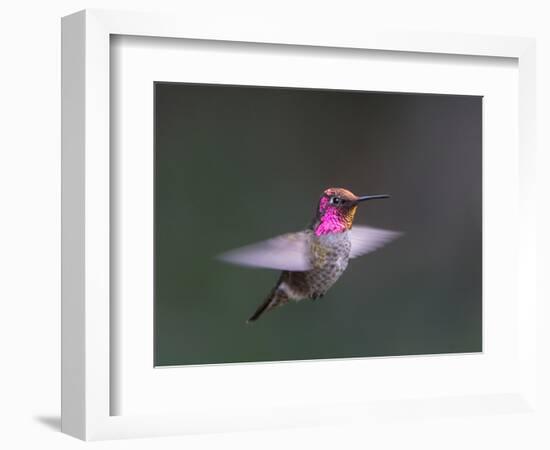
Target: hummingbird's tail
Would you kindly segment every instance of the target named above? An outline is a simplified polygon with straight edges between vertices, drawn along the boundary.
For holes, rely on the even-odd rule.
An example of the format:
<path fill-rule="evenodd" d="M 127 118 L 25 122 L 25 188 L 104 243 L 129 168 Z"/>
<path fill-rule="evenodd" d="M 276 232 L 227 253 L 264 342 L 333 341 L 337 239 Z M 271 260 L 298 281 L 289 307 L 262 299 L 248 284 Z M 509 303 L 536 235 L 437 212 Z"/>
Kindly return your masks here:
<path fill-rule="evenodd" d="M 272 290 L 269 295 L 263 303 L 261 303 L 254 313 L 247 321 L 247 323 L 255 321 L 265 312 L 278 306 L 286 303 L 290 300 L 286 292 L 279 288 L 280 284 L 279 282 Z"/>

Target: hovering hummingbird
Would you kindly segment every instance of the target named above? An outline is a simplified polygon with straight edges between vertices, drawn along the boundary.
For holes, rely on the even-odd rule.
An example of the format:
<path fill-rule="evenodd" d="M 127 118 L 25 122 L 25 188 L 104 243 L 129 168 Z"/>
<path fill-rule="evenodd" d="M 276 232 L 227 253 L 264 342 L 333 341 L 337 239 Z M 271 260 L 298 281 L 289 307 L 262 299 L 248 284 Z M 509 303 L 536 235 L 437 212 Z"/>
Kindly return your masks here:
<path fill-rule="evenodd" d="M 316 299 L 322 297 L 340 277 L 347 267 L 349 259 L 363 255 L 379 248 L 399 236 L 399 232 L 380 229 L 364 226 L 352 226 L 357 207 L 362 202 L 371 200 L 389 198 L 389 195 L 374 195 L 358 197 L 348 190 L 341 188 L 329 188 L 323 192 L 318 204 L 314 218 L 309 228 L 303 231 L 281 235 L 264 241 L 226 252 L 218 257 L 225 262 L 247 266 L 282 270 L 279 279 L 265 300 L 247 321 L 255 321 L 265 312 L 287 303 L 291 300 Z"/>

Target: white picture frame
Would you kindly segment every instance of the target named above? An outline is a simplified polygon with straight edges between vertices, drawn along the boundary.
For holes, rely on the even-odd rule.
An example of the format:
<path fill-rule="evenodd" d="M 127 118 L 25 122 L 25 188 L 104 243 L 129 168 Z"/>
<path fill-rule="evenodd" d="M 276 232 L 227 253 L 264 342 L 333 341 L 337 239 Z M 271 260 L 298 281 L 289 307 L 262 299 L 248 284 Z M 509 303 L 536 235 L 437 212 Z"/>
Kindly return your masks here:
<path fill-rule="evenodd" d="M 436 409 L 460 410 L 464 414 L 496 411 L 503 405 L 518 411 L 536 411 L 536 357 L 535 232 L 534 184 L 535 64 L 535 44 L 532 39 L 435 33 L 403 33 L 378 30 L 349 30 L 345 33 L 314 35 L 306 29 L 280 29 L 256 22 L 237 29 L 230 24 L 218 23 L 213 27 L 186 18 L 167 15 L 87 10 L 63 18 L 62 27 L 62 147 L 62 228 L 62 430 L 66 433 L 87 440 L 150 436 L 226 430 L 239 430 L 300 423 L 316 423 L 349 417 L 375 417 L 386 414 L 389 406 L 383 402 L 334 405 L 329 412 L 311 413 L 314 408 L 305 404 L 304 409 L 281 409 L 270 418 L 269 414 L 233 414 L 229 405 L 220 405 L 220 414 L 204 413 L 117 415 L 111 415 L 113 386 L 111 376 L 112 357 L 110 336 L 113 332 L 110 316 L 111 270 L 110 113 L 110 36 L 115 35 L 160 37 L 253 43 L 298 45 L 304 48 L 323 47 L 423 53 L 514 58 L 518 61 L 519 85 L 519 207 L 517 266 L 518 326 L 519 375 L 516 389 L 499 394 L 477 395 L 462 399 L 442 398 L 420 400 Z M 272 366 L 265 366 L 264 371 L 275 370 Z M 408 402 L 403 397 L 400 408 Z"/>

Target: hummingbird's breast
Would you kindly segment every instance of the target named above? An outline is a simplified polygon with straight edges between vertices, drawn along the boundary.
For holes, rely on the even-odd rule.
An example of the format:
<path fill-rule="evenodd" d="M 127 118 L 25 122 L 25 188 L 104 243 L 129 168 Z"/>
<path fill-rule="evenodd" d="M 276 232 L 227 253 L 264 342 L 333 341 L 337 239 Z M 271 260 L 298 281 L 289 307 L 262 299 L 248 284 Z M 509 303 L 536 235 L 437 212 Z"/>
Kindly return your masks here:
<path fill-rule="evenodd" d="M 332 233 L 319 236 L 315 236 L 312 240 L 311 249 L 311 261 L 314 268 L 321 270 L 326 270 L 333 269 L 337 270 L 341 269 L 343 271 L 347 266 L 348 261 L 351 248 L 351 242 L 348 230 L 340 233 Z"/>
<path fill-rule="evenodd" d="M 310 256 L 312 269 L 306 272 L 284 272 L 281 277 L 280 286 L 290 298 L 297 300 L 308 298 L 316 298 L 324 295 L 339 278 L 346 269 L 348 264 L 351 247 L 351 243 L 348 231 L 338 233 L 334 233 L 318 236 L 312 233 L 310 240 Z"/>

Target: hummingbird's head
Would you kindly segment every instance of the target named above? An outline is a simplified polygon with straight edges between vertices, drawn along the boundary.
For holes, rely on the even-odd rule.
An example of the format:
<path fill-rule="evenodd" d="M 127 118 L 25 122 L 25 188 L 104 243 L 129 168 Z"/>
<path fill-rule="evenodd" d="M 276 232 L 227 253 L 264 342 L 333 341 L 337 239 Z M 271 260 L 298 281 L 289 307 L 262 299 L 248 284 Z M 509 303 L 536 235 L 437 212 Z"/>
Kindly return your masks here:
<path fill-rule="evenodd" d="M 342 232 L 351 229 L 358 204 L 362 202 L 375 199 L 389 198 L 389 195 L 375 195 L 358 197 L 350 191 L 342 188 L 330 188 L 324 191 L 319 201 L 314 228 L 315 233 L 319 235 Z"/>

